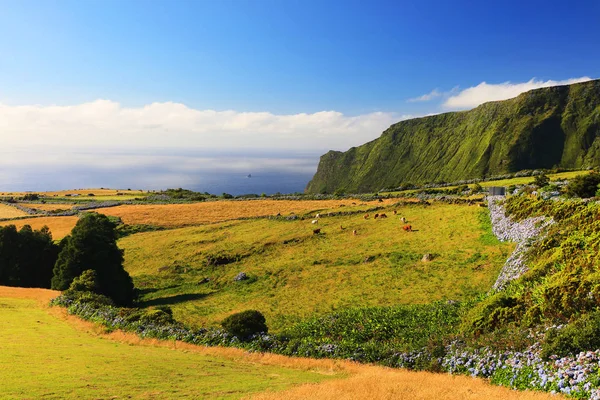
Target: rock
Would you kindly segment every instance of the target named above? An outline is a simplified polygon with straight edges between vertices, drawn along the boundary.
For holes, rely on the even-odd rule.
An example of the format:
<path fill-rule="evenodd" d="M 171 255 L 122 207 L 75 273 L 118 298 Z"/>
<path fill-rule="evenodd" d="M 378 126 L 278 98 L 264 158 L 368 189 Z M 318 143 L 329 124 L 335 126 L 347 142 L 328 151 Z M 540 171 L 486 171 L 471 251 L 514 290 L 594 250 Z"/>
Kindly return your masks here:
<path fill-rule="evenodd" d="M 428 262 L 432 261 L 434 257 L 433 254 L 429 253 L 425 253 L 427 254 L 424 254 L 421 260 L 423 262 Z"/>
<path fill-rule="evenodd" d="M 246 273 L 244 272 L 240 272 L 234 279 L 234 281 L 243 281 L 249 279 Z"/>
<path fill-rule="evenodd" d="M 528 218 L 519 222 L 514 222 L 511 218 L 506 216 L 504 207 L 501 203 L 505 196 L 487 196 L 488 204 L 492 225 L 492 230 L 496 237 L 501 241 L 512 241 L 517 243 L 517 246 L 503 267 L 493 287 L 494 290 L 502 290 L 508 282 L 518 278 L 528 270 L 525 260 L 525 256 L 527 252 L 536 242 L 544 237 L 546 228 L 554 223 L 553 218 L 542 217 Z"/>

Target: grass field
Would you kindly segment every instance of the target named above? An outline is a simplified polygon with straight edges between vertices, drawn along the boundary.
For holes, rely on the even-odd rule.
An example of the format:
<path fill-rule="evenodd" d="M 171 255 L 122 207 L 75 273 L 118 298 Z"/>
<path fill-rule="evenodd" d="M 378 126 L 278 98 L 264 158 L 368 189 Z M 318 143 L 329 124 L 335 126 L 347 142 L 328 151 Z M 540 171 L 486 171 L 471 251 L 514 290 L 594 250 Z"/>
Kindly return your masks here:
<path fill-rule="evenodd" d="M 391 217 L 385 220 L 363 219 L 363 215 L 355 215 L 320 218 L 317 225 L 310 221 L 246 220 L 132 235 L 119 241 L 119 246 L 125 250 L 125 267 L 141 290 L 146 305 L 168 304 L 173 308 L 176 318 L 195 325 L 214 325 L 231 313 L 248 309 L 257 309 L 266 314 L 269 326 L 277 330 L 300 319 L 342 308 L 431 302 L 440 299 L 460 299 L 487 291 L 491 286 L 514 244 L 498 243 L 490 231 L 486 208 L 438 203 L 428 207 L 412 205 L 397 208 L 398 216 L 393 216 L 391 207 L 385 211 Z M 415 231 L 408 233 L 403 231 L 399 215 L 406 216 Z M 234 283 L 234 276 L 244 271 L 251 279 Z M 424 253 L 433 253 L 434 259 L 430 262 L 420 261 Z M 314 227 L 321 228 L 321 234 L 313 235 Z M 204 278 L 210 279 L 209 283 L 201 283 Z"/>
<path fill-rule="evenodd" d="M 48 399 L 139 398 L 173 399 L 188 398 L 210 398 L 237 399 L 252 393 L 267 390 L 281 390 L 296 384 L 321 381 L 333 376 L 316 371 L 297 369 L 257 363 L 242 358 L 234 359 L 213 355 L 153 346 L 136 346 L 85 333 L 45 310 L 34 300 L 5 297 L 0 287 L 0 317 L 2 324 L 0 331 L 0 363 L 1 399 L 43 398 Z"/>
<path fill-rule="evenodd" d="M 86 399 L 109 398 L 159 399 L 204 398 L 234 399 L 241 398 L 268 399 L 399 399 L 448 400 L 452 399 L 529 400 L 558 399 L 562 396 L 541 393 L 519 392 L 490 385 L 484 381 L 467 377 L 405 371 L 341 361 L 292 358 L 268 354 L 248 353 L 238 349 L 208 348 L 176 342 L 144 340 L 122 332 L 103 333 L 94 325 L 65 314 L 63 309 L 48 309 L 44 304 L 58 293 L 47 290 L 0 287 L 0 318 L 3 322 L 0 332 L 0 364 L 1 398 L 6 399 L 42 398 L 47 399 Z"/>
<path fill-rule="evenodd" d="M 28 193 L 36 193 L 41 197 L 47 197 L 54 201 L 78 202 L 85 201 L 109 201 L 116 200 L 125 201 L 147 196 L 149 194 L 147 191 L 139 190 L 115 189 L 99 189 L 80 189 L 40 192 L 0 192 L 0 197 L 21 197 Z"/>
<path fill-rule="evenodd" d="M 72 229 L 78 221 L 78 216 L 65 216 L 63 217 L 45 217 L 27 218 L 9 221 L 0 221 L 0 226 L 15 225 L 19 229 L 25 225 L 30 225 L 34 230 L 38 230 L 45 226 L 49 227 L 54 240 L 59 240 L 68 235 L 69 235 Z"/>
<path fill-rule="evenodd" d="M 99 209 L 98 212 L 108 215 L 121 217 L 125 224 L 145 224 L 169 227 L 179 227 L 218 222 L 245 217 L 252 217 L 281 214 L 285 216 L 295 213 L 299 215 L 309 212 L 316 212 L 328 210 L 343 211 L 351 208 L 356 209 L 367 208 L 385 204 L 391 204 L 393 200 L 387 200 L 383 203 L 377 202 L 363 202 L 351 199 L 342 200 L 307 200 L 303 201 L 287 200 L 257 200 L 235 201 L 214 201 L 186 204 L 150 205 L 128 205 Z"/>
<path fill-rule="evenodd" d="M 18 217 L 27 216 L 28 214 L 14 207 L 4 204 L 0 204 L 0 219 L 9 218 L 14 218 Z"/>

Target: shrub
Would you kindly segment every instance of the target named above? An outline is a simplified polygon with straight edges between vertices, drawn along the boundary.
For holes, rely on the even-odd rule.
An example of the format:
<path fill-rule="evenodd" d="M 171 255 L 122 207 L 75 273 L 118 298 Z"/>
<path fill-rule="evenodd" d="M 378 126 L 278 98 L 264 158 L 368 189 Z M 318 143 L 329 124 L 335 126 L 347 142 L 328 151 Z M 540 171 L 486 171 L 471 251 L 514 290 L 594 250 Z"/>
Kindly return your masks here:
<path fill-rule="evenodd" d="M 72 291 L 87 292 L 97 292 L 98 287 L 97 276 L 96 271 L 92 270 L 86 270 L 79 276 L 73 280 L 68 290 L 74 292 Z"/>
<path fill-rule="evenodd" d="M 100 308 L 104 306 L 114 306 L 114 302 L 109 298 L 103 295 L 91 292 L 77 291 L 66 291 L 58 298 L 67 303 L 72 302 L 70 303 L 88 304 L 95 308 Z"/>
<path fill-rule="evenodd" d="M 570 181 L 566 188 L 566 193 L 568 196 L 586 198 L 593 197 L 596 193 L 598 189 L 598 185 L 600 184 L 600 174 L 596 172 L 591 173 L 586 175 L 581 175 L 577 176 Z"/>
<path fill-rule="evenodd" d="M 487 332 L 491 332 L 500 327 L 506 326 L 508 324 L 517 321 L 523 313 L 523 306 L 516 297 L 510 296 L 502 292 L 488 297 L 478 304 L 472 309 L 468 313 L 464 322 L 464 330 L 478 335 Z"/>
<path fill-rule="evenodd" d="M 125 322 L 130 323 L 138 322 L 142 324 L 154 324 L 161 325 L 172 324 L 176 321 L 173 318 L 172 310 L 167 305 L 154 308 L 146 309 L 137 309 L 139 308 L 130 309 L 126 308 L 120 309 L 119 313 L 123 318 Z"/>
<path fill-rule="evenodd" d="M 23 200 L 28 201 L 36 201 L 40 198 L 38 194 L 34 193 L 28 193 L 23 196 Z"/>
<path fill-rule="evenodd" d="M 550 181 L 549 177 L 546 175 L 542 173 L 543 174 L 537 175 L 535 176 L 533 184 L 537 187 L 540 188 L 542 188 L 548 185 Z"/>
<path fill-rule="evenodd" d="M 259 311 L 253 310 L 247 310 L 242 312 L 231 315 L 222 321 L 221 325 L 227 332 L 237 337 L 241 340 L 247 339 L 252 335 L 263 332 L 268 332 L 268 329 L 265 318 Z"/>
<path fill-rule="evenodd" d="M 479 183 L 475 183 L 472 189 L 473 194 L 474 193 L 478 193 L 483 192 L 483 188 L 482 187 Z"/>
<path fill-rule="evenodd" d="M 562 356 L 573 355 L 579 352 L 589 350 L 594 350 L 600 348 L 600 310 L 587 315 L 559 330 L 553 328 L 547 332 L 544 341 L 541 354 L 544 359 L 548 359 L 552 355 Z"/>

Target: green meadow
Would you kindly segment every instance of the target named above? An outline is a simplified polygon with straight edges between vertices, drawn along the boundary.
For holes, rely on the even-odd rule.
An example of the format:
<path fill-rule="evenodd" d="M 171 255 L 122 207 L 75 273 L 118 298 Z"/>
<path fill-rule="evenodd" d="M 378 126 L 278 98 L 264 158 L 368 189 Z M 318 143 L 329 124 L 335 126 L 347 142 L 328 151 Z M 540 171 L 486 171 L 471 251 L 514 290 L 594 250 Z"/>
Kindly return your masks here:
<path fill-rule="evenodd" d="M 125 266 L 141 293 L 142 306 L 170 305 L 176 319 L 195 326 L 214 326 L 231 313 L 254 308 L 265 314 L 270 329 L 277 331 L 301 320 L 344 308 L 427 303 L 437 300 L 461 300 L 486 292 L 490 288 L 514 245 L 497 241 L 491 233 L 487 209 L 475 206 L 435 203 L 429 206 L 419 205 L 389 206 L 381 212 L 388 214 L 388 219 L 363 219 L 363 214 L 323 217 L 314 225 L 310 220 L 254 219 L 233 221 L 185 228 L 135 234 L 121 239 L 118 245 L 125 250 Z M 406 217 L 414 232 L 403 232 L 400 216 Z M 233 279 L 242 271 L 250 278 L 242 282 Z M 433 254 L 433 261 L 421 261 L 425 253 Z M 319 234 L 312 234 L 317 228 L 322 230 Z"/>
<path fill-rule="evenodd" d="M 82 331 L 44 309 L 34 300 L 0 297 L 0 319 L 2 323 L 0 330 L 0 398 L 5 399 L 91 399 L 128 398 L 181 399 L 185 398 L 238 399 L 257 392 L 283 390 L 297 384 L 322 381 L 341 374 L 327 375 L 307 370 L 267 365 L 236 359 L 202 354 L 175 349 L 151 346 L 130 345 Z"/>

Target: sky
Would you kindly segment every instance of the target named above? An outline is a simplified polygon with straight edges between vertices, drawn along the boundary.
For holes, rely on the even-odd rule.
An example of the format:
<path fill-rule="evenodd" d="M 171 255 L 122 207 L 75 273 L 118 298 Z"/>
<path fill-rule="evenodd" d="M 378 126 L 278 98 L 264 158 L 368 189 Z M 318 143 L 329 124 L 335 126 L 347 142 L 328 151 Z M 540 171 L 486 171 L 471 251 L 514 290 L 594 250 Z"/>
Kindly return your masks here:
<path fill-rule="evenodd" d="M 288 176 L 301 190 L 316 169 L 319 156 L 330 149 L 343 151 L 374 139 L 391 124 L 404 119 L 473 108 L 487 101 L 506 99 L 535 88 L 599 78 L 600 2 L 511 1 L 493 2 L 457 1 L 347 1 L 240 0 L 188 1 L 122 0 L 116 1 L 0 0 L 0 190 L 32 190 L 121 185 L 156 189 L 181 185 L 201 189 L 232 176 L 264 176 L 266 180 L 282 182 L 272 176 Z"/>

